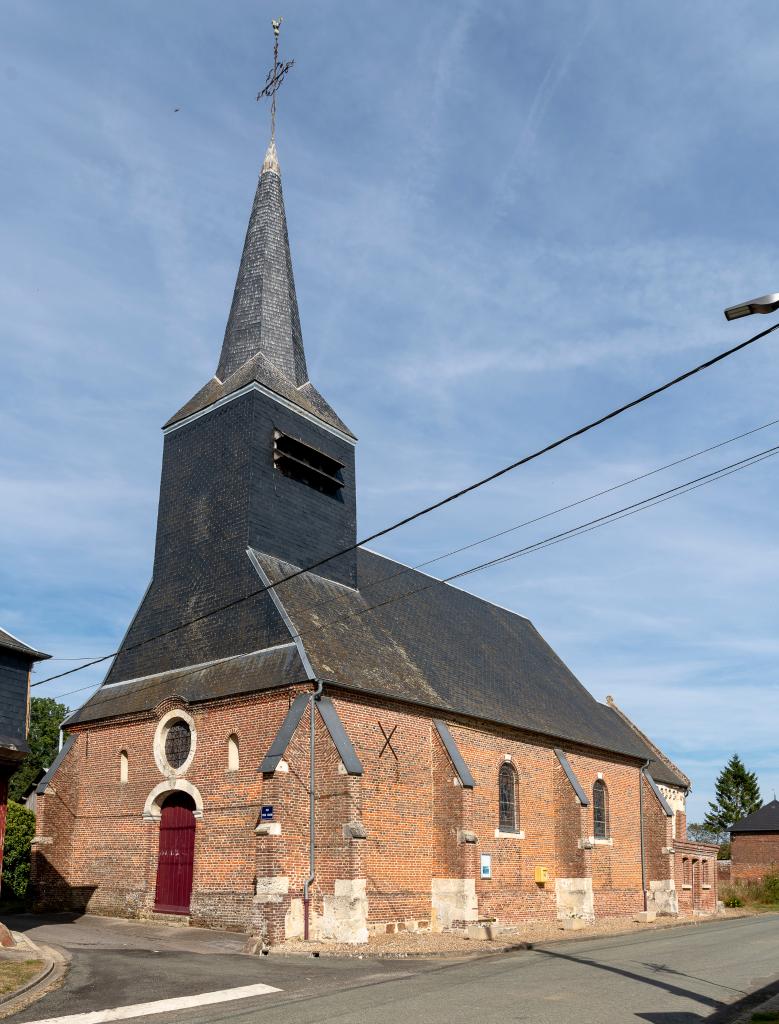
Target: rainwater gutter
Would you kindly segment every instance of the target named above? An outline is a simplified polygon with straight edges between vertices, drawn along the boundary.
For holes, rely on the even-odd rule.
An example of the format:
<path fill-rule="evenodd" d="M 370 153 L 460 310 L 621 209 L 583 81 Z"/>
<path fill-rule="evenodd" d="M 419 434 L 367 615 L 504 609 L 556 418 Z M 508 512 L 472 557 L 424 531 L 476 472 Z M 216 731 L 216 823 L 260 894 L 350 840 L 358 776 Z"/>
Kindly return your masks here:
<path fill-rule="evenodd" d="M 309 698 L 310 718 L 310 768 L 309 791 L 309 875 L 304 884 L 303 896 L 304 916 L 304 939 L 309 940 L 310 894 L 310 887 L 315 878 L 315 702 L 321 697 L 324 685 L 322 681 L 317 681 L 317 686 Z"/>
<path fill-rule="evenodd" d="M 643 909 L 646 913 L 648 907 L 646 877 L 645 848 L 643 798 L 644 773 L 651 763 L 648 759 L 640 769 L 639 780 L 639 803 L 640 837 L 641 875 L 642 885 Z"/>

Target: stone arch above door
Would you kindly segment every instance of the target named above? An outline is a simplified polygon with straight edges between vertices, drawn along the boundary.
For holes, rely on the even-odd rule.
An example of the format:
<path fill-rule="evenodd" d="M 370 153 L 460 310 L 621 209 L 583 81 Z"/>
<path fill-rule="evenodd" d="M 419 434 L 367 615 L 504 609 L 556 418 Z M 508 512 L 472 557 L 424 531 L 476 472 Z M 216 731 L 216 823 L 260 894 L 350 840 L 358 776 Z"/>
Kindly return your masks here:
<path fill-rule="evenodd" d="M 185 793 L 191 797 L 195 804 L 194 817 L 198 819 L 202 818 L 204 807 L 202 797 L 198 789 L 187 780 L 179 778 L 171 778 L 165 780 L 156 786 L 149 794 L 144 805 L 143 815 L 144 821 L 159 822 L 161 817 L 162 805 L 167 797 L 172 793 L 177 792 Z"/>

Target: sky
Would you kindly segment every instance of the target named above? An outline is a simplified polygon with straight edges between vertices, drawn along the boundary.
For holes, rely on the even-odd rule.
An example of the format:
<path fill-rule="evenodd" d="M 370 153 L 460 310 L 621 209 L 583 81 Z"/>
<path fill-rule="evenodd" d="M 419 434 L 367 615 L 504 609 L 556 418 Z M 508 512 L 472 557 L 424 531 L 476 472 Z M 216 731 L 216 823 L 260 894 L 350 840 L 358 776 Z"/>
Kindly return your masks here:
<path fill-rule="evenodd" d="M 272 59 L 271 17 L 284 15 L 280 53 L 296 63 L 279 95 L 277 140 L 310 377 L 358 437 L 358 532 L 362 537 L 557 438 L 769 325 L 768 316 L 727 324 L 723 307 L 779 288 L 774 218 L 778 150 L 774 122 L 779 73 L 779 26 L 769 3 L 614 4 L 595 0 L 314 3 L 76 0 L 6 0 L 0 7 L 0 130 L 2 134 L 0 246 L 0 625 L 60 659 L 95 657 L 115 650 L 148 583 L 153 555 L 163 424 L 215 371 L 258 171 L 268 139 L 268 110 L 254 101 Z M 701 819 L 719 770 L 735 751 L 758 773 L 765 800 L 778 788 L 777 464 L 772 458 L 686 495 L 459 582 L 469 590 L 527 616 L 598 700 L 610 694 L 694 781 L 687 817 Z M 779 333 L 608 424 L 376 544 L 383 553 L 414 565 L 779 419 Z M 427 568 L 446 576 L 779 444 L 779 424 Z M 37 689 L 76 708 L 103 676 L 97 666 Z M 37 680 L 79 662 L 55 659 L 39 667 Z"/>

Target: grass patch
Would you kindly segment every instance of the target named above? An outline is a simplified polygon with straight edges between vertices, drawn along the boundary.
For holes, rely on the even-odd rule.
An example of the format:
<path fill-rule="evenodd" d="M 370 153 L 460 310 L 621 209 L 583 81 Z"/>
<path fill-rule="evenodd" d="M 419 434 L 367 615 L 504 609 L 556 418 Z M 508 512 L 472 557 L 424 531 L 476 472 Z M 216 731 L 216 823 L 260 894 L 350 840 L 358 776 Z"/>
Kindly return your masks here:
<path fill-rule="evenodd" d="M 6 960 L 0 961 L 0 995 L 8 995 L 26 983 L 42 969 L 43 961 L 36 959 L 28 960 Z"/>
<path fill-rule="evenodd" d="M 754 1024 L 758 1024 L 758 1022 L 779 1022 L 779 1011 L 757 1011 L 752 1015 L 751 1020 Z"/>
<path fill-rule="evenodd" d="M 764 908 L 779 909 L 779 875 L 771 874 L 759 881 L 743 881 L 722 887 L 720 896 L 726 906 L 743 906 L 757 909 Z"/>

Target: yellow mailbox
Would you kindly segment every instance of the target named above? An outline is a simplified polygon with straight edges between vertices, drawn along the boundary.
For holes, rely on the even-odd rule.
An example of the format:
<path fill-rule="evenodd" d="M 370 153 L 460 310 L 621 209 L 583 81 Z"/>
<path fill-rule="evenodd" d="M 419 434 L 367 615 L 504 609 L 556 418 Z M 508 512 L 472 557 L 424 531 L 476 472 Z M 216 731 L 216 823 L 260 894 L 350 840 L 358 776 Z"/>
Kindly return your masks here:
<path fill-rule="evenodd" d="M 547 867 L 543 866 L 536 866 L 535 871 L 535 882 L 541 884 L 546 883 L 549 879 L 549 872 Z"/>

